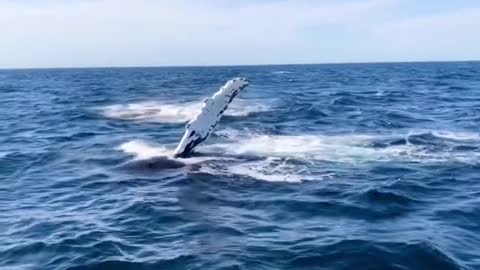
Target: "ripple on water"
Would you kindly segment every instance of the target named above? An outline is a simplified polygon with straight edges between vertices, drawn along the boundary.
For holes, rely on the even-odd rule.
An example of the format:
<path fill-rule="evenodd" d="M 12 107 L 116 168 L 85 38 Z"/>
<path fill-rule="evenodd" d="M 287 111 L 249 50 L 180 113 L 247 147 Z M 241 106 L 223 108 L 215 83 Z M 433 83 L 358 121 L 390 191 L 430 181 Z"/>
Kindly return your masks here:
<path fill-rule="evenodd" d="M 0 268 L 9 269 L 327 269 L 479 269 L 480 228 L 479 223 L 480 168 L 479 101 L 478 95 L 480 68 L 479 63 L 405 63 L 401 64 L 326 65 L 243 67 L 20 70 L 2 71 L 0 118 L 0 210 Z M 184 124 L 196 114 L 202 105 L 201 100 L 215 91 L 227 80 L 236 76 L 246 76 L 253 84 L 234 101 L 212 136 L 189 158 L 177 160 L 182 166 L 169 166 L 162 158 L 168 159 L 184 131 Z"/>

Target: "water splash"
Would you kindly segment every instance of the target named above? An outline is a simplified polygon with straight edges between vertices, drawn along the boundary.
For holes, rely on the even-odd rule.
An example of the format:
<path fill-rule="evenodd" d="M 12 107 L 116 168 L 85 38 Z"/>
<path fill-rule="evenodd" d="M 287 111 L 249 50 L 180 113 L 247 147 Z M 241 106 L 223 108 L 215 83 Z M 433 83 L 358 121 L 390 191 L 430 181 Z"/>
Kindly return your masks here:
<path fill-rule="evenodd" d="M 125 143 L 119 146 L 119 150 L 121 150 L 126 153 L 133 156 L 137 159 L 148 159 L 156 157 L 165 156 L 171 157 L 173 154 L 173 150 L 161 145 L 156 145 L 140 140 L 134 140 Z"/>
<path fill-rule="evenodd" d="M 111 105 L 100 108 L 102 115 L 108 118 L 142 122 L 167 123 L 185 123 L 189 121 L 199 113 L 203 105 L 202 101 L 195 102 L 175 103 L 165 103 L 157 101 L 148 101 L 144 102 Z M 238 100 L 233 102 L 229 108 L 225 113 L 225 115 L 237 117 L 242 117 L 247 116 L 253 113 L 269 111 L 269 106 L 254 104 L 257 102 L 248 102 L 244 100 Z"/>
<path fill-rule="evenodd" d="M 369 135 L 361 134 L 339 135 L 299 135 L 295 136 L 277 135 L 270 135 L 241 132 L 233 129 L 225 129 L 217 132 L 225 136 L 223 140 L 201 146 L 198 151 L 202 153 L 202 156 L 182 159 L 185 162 L 191 164 L 209 161 L 202 166 L 202 171 L 212 174 L 229 175 L 238 175 L 266 181 L 298 182 L 306 180 L 321 180 L 325 177 L 317 171 L 311 172 L 309 168 L 319 166 L 323 162 L 346 164 L 352 166 L 367 166 L 372 163 L 387 162 L 409 162 L 429 164 L 456 162 L 467 164 L 478 164 L 480 160 L 480 153 L 476 151 L 455 151 L 451 147 L 436 149 L 421 144 L 410 142 L 412 136 L 422 136 L 434 132 L 421 133 L 409 132 L 405 134 L 387 135 Z M 141 141 L 132 141 L 121 145 L 121 150 L 140 159 L 146 159 L 161 156 L 171 157 L 173 153 L 173 146 L 156 145 Z M 456 138 L 463 136 L 469 138 L 473 136 L 450 131 L 441 133 Z M 325 173 L 326 177 L 331 177 L 331 173 Z M 403 139 L 404 143 L 397 143 Z M 251 157 L 255 157 L 252 161 Z"/>

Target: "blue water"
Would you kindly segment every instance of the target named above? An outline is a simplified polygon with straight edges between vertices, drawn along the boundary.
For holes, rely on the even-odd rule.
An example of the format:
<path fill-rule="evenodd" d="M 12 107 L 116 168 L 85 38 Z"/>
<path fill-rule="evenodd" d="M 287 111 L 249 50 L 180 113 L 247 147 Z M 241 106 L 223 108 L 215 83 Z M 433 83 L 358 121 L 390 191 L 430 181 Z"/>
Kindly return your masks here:
<path fill-rule="evenodd" d="M 447 63 L 311 65 L 238 67 L 0 70 L 0 269 L 398 269 L 480 269 L 480 62 Z M 212 94 L 230 78 L 245 75 L 252 83 L 231 105 L 214 133 L 181 168 L 159 168 L 145 165 L 152 157 L 170 155 L 183 133 L 185 123 L 198 111 L 202 99 Z"/>

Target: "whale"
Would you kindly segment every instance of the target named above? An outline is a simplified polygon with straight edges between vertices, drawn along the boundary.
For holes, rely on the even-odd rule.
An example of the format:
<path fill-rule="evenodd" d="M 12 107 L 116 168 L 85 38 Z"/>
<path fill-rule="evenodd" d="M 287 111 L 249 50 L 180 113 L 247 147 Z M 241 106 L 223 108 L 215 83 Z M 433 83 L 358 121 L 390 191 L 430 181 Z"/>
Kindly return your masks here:
<path fill-rule="evenodd" d="M 146 173 L 148 174 L 157 172 L 161 172 L 170 170 L 174 170 L 185 169 L 189 171 L 196 171 L 200 169 L 202 163 L 187 163 L 178 159 L 173 158 L 166 156 L 160 156 L 147 159 L 136 159 L 125 162 L 115 168 L 119 170 L 137 174 L 138 173 Z"/>
<path fill-rule="evenodd" d="M 222 116 L 232 101 L 239 93 L 242 90 L 248 86 L 250 82 L 244 78 L 239 77 L 230 80 L 223 86 L 210 98 L 206 98 L 200 112 L 192 120 L 188 122 L 185 128 L 185 132 L 174 152 L 173 156 L 174 158 L 183 157 L 187 157 L 192 154 L 194 148 L 207 139 L 219 122 Z"/>
<path fill-rule="evenodd" d="M 121 165 L 120 168 L 131 171 L 153 171 L 169 169 L 177 169 L 185 167 L 186 165 L 185 163 L 179 160 L 170 158 L 166 156 L 160 156 L 158 157 L 154 157 L 147 159 L 138 159 L 126 162 Z"/>
<path fill-rule="evenodd" d="M 137 159 L 123 163 L 119 167 L 128 171 L 143 172 L 185 168 L 196 169 L 199 165 L 186 164 L 182 159 L 192 157 L 195 148 L 209 137 L 211 133 L 218 124 L 229 105 L 240 92 L 250 84 L 248 80 L 241 77 L 237 77 L 228 81 L 216 92 L 210 98 L 206 98 L 200 112 L 186 124 L 184 134 L 174 151 L 172 156 L 164 156 L 154 157 L 147 159 Z"/>

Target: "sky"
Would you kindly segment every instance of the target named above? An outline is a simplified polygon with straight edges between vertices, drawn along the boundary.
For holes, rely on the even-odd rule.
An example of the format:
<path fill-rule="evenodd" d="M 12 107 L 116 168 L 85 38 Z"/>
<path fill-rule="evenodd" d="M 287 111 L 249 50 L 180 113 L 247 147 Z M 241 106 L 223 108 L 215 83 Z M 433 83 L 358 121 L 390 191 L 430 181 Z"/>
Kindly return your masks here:
<path fill-rule="evenodd" d="M 0 68 L 87 67 L 226 65 L 367 62 L 479 60 L 480 56 L 480 1 L 475 0 L 244 0 L 31 0 L 0 0 Z"/>

